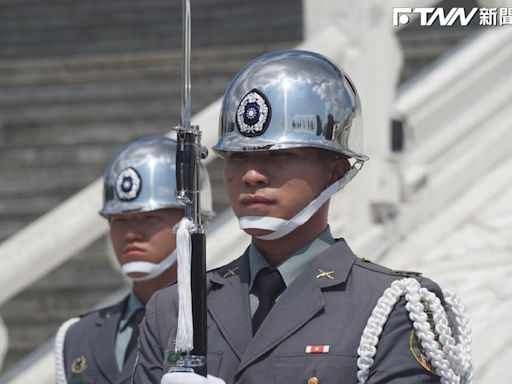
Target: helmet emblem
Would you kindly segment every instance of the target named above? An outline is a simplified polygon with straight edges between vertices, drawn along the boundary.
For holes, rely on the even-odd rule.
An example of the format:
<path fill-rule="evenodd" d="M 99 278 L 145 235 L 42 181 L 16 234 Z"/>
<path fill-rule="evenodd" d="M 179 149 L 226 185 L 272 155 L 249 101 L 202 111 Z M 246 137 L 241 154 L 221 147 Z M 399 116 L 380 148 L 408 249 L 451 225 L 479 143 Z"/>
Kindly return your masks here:
<path fill-rule="evenodd" d="M 259 91 L 254 89 L 244 96 L 237 109 L 236 123 L 239 130 L 242 135 L 249 137 L 259 136 L 265 132 L 270 121 L 271 115 L 271 110 L 270 105 L 266 97 Z"/>
<path fill-rule="evenodd" d="M 141 187 L 141 180 L 139 175 L 136 170 L 130 167 L 122 171 L 117 178 L 116 183 L 116 192 L 120 200 L 129 201 L 135 199 L 138 195 L 140 191 Z"/>

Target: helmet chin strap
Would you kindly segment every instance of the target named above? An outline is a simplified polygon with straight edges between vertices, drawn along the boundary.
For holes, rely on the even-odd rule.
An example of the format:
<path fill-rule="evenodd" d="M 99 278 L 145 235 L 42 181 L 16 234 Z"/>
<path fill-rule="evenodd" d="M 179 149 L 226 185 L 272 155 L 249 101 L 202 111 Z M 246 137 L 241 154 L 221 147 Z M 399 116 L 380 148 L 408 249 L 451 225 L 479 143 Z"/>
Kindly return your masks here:
<path fill-rule="evenodd" d="M 246 216 L 238 218 L 241 230 L 252 229 L 259 229 L 273 231 L 272 233 L 255 237 L 264 240 L 273 240 L 281 238 L 285 236 L 309 220 L 328 199 L 336 192 L 340 190 L 349 182 L 353 179 L 360 169 L 356 162 L 344 176 L 321 192 L 319 196 L 312 201 L 302 210 L 289 220 L 279 218 L 259 216 Z"/>
<path fill-rule="evenodd" d="M 122 273 L 128 277 L 132 280 L 136 282 L 141 281 L 147 281 L 159 276 L 168 269 L 174 264 L 177 258 L 177 251 L 175 250 L 161 262 L 157 264 L 155 263 L 143 261 L 138 261 L 130 262 L 126 263 L 121 266 Z M 145 273 L 146 275 L 139 277 L 134 277 L 129 275 L 132 273 Z"/>

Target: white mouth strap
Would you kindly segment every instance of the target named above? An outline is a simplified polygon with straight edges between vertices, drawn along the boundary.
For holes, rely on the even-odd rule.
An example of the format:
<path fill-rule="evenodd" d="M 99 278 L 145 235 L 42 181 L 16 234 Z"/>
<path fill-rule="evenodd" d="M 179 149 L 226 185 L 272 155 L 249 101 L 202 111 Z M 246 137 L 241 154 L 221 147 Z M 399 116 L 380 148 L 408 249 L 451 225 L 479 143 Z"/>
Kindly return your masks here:
<path fill-rule="evenodd" d="M 146 281 L 154 278 L 160 275 L 174 264 L 177 258 L 177 252 L 175 249 L 171 254 L 158 264 L 144 261 L 139 261 L 129 262 L 121 266 L 122 273 L 127 276 L 134 281 Z M 131 273 L 145 273 L 146 275 L 139 277 L 135 277 L 128 275 Z"/>
<path fill-rule="evenodd" d="M 285 220 L 280 218 L 257 216 L 246 216 L 238 218 L 241 230 L 250 229 L 260 229 L 273 231 L 273 233 L 254 237 L 264 240 L 273 240 L 281 238 L 285 236 L 309 220 L 328 199 L 336 192 L 340 190 L 358 173 L 359 169 L 356 165 L 346 172 L 344 176 L 321 192 L 319 196 L 293 217 L 289 220 Z"/>

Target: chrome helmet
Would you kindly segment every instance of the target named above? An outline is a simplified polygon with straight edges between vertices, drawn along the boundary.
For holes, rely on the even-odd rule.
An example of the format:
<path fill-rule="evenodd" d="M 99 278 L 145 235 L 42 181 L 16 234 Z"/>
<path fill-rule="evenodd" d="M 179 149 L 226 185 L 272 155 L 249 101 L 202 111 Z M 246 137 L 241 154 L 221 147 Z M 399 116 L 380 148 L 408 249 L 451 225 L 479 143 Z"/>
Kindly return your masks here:
<path fill-rule="evenodd" d="M 107 218 L 111 215 L 116 214 L 150 211 L 166 208 L 183 208 L 176 199 L 176 177 L 175 173 L 176 141 L 165 136 L 152 136 L 136 140 L 130 143 L 118 152 L 108 165 L 104 175 L 104 203 L 99 215 Z M 213 217 L 211 185 L 206 168 L 201 165 L 200 170 L 201 214 L 206 217 Z"/>
<path fill-rule="evenodd" d="M 288 50 L 269 53 L 257 58 L 244 67 L 233 80 L 224 95 L 220 118 L 219 139 L 213 150 L 221 155 L 228 151 L 272 150 L 299 147 L 315 147 L 336 152 L 347 158 L 352 158 L 362 163 L 369 158 L 362 153 L 362 135 L 361 104 L 355 88 L 347 75 L 327 58 L 317 53 L 298 50 Z"/>

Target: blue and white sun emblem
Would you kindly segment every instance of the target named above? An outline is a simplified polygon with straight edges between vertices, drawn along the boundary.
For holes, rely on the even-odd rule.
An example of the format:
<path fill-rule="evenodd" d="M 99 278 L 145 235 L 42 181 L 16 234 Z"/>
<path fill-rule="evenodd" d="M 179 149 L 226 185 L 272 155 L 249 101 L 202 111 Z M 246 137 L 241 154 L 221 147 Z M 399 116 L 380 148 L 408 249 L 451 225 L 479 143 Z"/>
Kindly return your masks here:
<path fill-rule="evenodd" d="M 121 172 L 117 178 L 116 183 L 116 192 L 120 200 L 129 201 L 135 199 L 138 195 L 140 191 L 141 187 L 141 180 L 139 175 L 135 169 L 131 168 L 127 168 Z"/>
<path fill-rule="evenodd" d="M 260 91 L 254 89 L 244 96 L 237 109 L 236 123 L 239 130 L 242 135 L 251 137 L 263 134 L 267 128 L 271 117 L 271 109 L 267 99 Z"/>

